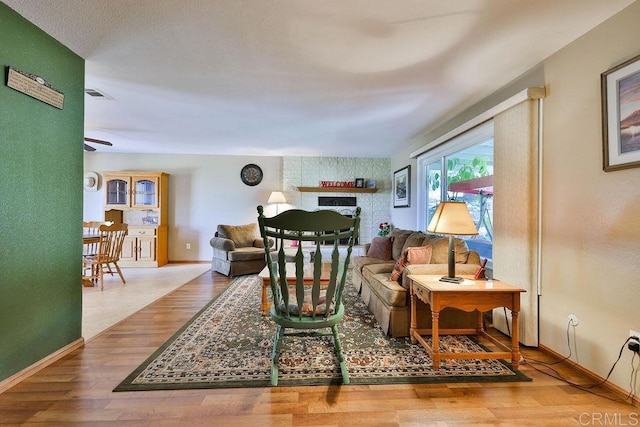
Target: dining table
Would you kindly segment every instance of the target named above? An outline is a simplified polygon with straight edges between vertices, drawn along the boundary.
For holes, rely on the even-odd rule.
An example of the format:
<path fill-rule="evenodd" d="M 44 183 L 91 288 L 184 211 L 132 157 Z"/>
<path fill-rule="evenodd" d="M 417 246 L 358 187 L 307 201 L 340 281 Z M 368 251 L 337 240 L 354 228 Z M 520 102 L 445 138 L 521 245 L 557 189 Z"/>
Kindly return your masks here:
<path fill-rule="evenodd" d="M 95 249 L 97 252 L 97 245 L 99 242 L 100 238 L 99 234 L 83 234 L 82 243 L 83 241 L 83 257 L 92 252 L 89 248 L 95 245 Z M 84 276 L 84 270 L 83 268 L 82 285 L 86 287 L 93 287 L 94 283 L 89 276 Z"/>

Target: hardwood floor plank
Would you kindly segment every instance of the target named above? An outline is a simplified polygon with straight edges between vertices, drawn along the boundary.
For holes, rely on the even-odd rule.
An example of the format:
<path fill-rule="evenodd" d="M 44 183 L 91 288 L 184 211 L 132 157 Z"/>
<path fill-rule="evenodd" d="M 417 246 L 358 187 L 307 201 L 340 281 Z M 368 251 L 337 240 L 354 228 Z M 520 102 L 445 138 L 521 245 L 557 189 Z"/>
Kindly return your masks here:
<path fill-rule="evenodd" d="M 537 371 L 530 364 L 522 364 L 521 371 L 532 378 L 532 382 L 502 383 L 401 384 L 298 387 L 178 390 L 135 392 L 111 392 L 118 384 L 233 280 L 209 271 L 86 342 L 86 344 L 0 395 L 0 425 L 67 425 L 71 424 L 136 425 L 296 426 L 415 425 L 459 426 L 466 425 L 580 425 L 581 414 L 608 414 L 609 419 L 629 422 L 640 419 L 640 409 L 623 402 L 611 400 L 577 389 Z M 590 380 L 567 366 L 560 364 L 554 366 L 561 374 L 588 385 Z M 522 348 L 525 357 L 551 362 L 549 355 L 535 349 Z M 620 400 L 609 391 L 599 388 L 597 392 Z"/>

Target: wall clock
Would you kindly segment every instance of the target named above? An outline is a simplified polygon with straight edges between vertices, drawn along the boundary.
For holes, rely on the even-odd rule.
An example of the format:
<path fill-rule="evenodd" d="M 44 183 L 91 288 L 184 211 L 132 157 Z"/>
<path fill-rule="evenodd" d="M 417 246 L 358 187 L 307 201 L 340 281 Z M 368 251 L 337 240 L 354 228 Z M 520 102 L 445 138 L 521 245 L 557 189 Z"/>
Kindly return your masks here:
<path fill-rule="evenodd" d="M 240 175 L 241 179 L 243 183 L 249 186 L 253 186 L 257 185 L 261 182 L 263 178 L 263 174 L 262 170 L 258 165 L 252 164 L 248 164 L 242 168 Z"/>

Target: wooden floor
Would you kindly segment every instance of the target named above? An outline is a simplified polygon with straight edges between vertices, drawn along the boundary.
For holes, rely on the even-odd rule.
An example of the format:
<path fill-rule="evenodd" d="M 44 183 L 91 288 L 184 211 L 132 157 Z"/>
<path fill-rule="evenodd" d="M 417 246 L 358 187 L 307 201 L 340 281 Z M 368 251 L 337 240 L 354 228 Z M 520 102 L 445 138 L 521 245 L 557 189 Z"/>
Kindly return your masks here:
<path fill-rule="evenodd" d="M 230 282 L 225 276 L 208 272 L 87 342 L 85 347 L 74 352 L 0 395 L 0 425 L 166 425 L 244 425 L 321 426 L 340 425 L 395 426 L 532 425 L 546 426 L 623 425 L 640 425 L 640 409 L 622 401 L 619 396 L 609 395 L 612 400 L 579 390 L 539 372 L 525 364 L 520 369 L 534 381 L 519 383 L 505 383 L 367 386 L 359 385 L 321 387 L 225 389 L 134 392 L 112 393 L 112 389 Z M 589 383 L 587 379 L 561 365 L 554 365 L 558 371 L 576 382 Z M 525 358 L 549 359 L 538 350 L 524 349 Z M 607 394 L 606 390 L 594 389 L 596 393 Z"/>

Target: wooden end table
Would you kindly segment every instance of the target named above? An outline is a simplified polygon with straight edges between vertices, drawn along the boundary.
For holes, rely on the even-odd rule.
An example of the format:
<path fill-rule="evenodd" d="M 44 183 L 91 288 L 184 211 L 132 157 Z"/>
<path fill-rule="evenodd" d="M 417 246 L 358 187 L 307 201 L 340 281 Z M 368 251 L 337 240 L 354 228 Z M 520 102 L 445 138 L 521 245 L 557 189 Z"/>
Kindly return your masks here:
<path fill-rule="evenodd" d="M 439 282 L 441 276 L 431 275 L 409 275 L 410 283 L 411 311 L 411 318 L 410 335 L 412 343 L 419 342 L 429 353 L 432 358 L 434 369 L 439 369 L 441 359 L 506 359 L 510 357 L 513 368 L 517 370 L 520 360 L 518 333 L 518 315 L 520 308 L 520 293 L 526 290 L 495 280 L 475 280 L 466 278 L 462 284 Z M 440 334 L 455 335 L 472 335 L 481 336 L 488 339 L 502 349 L 509 350 L 502 352 L 483 352 L 441 353 L 439 347 L 439 338 Z M 511 310 L 512 316 L 512 333 L 510 349 L 493 337 L 487 334 L 483 327 L 482 313 L 496 307 L 505 307 Z M 439 329 L 439 312 L 447 307 L 453 307 L 467 312 L 476 311 L 477 317 L 476 329 Z M 417 299 L 430 305 L 432 316 L 432 329 L 417 329 Z M 430 346 L 421 335 L 431 335 L 433 340 Z"/>
<path fill-rule="evenodd" d="M 261 305 L 262 315 L 266 315 L 271 303 L 267 299 L 267 290 L 270 285 L 270 275 L 268 267 L 266 265 L 259 274 L 262 280 L 262 290 Z M 314 263 L 306 263 L 305 266 L 303 276 L 304 284 L 311 286 L 313 283 L 313 275 Z M 322 271 L 320 277 L 320 282 L 322 286 L 328 284 L 331 270 L 331 263 L 322 263 Z M 286 263 L 287 279 L 287 283 L 290 285 L 295 285 L 296 281 L 295 272 L 296 274 L 295 263 Z"/>

